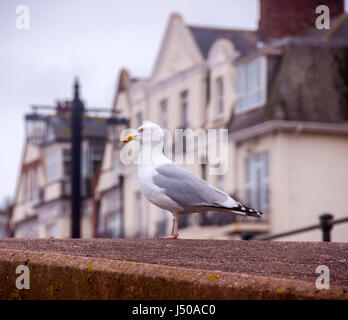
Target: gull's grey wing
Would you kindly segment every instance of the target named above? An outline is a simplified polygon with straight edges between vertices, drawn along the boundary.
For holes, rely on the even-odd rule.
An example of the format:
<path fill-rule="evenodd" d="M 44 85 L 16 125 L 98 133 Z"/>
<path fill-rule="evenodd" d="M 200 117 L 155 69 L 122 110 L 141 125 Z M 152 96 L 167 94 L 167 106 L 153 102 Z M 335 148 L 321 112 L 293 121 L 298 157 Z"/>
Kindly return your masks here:
<path fill-rule="evenodd" d="M 223 192 L 213 187 L 205 181 L 189 171 L 182 168 L 173 163 L 174 164 L 166 164 L 159 166 L 156 170 L 158 174 L 154 176 L 153 180 L 156 185 L 165 190 L 165 194 L 174 201 L 184 207 L 191 206 L 225 207 L 227 202 L 230 200 L 233 208 L 236 203 Z"/>

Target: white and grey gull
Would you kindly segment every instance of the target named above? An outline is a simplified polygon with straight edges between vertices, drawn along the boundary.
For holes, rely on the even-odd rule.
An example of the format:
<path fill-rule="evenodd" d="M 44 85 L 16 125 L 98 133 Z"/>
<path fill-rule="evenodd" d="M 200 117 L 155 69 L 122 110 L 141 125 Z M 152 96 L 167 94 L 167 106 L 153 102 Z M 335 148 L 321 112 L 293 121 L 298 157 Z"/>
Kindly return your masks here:
<path fill-rule="evenodd" d="M 139 140 L 141 145 L 140 149 L 137 173 L 140 188 L 145 197 L 153 204 L 172 213 L 173 217 L 173 225 L 171 235 L 159 238 L 174 239 L 178 238 L 178 222 L 180 215 L 196 212 L 213 211 L 228 212 L 244 216 L 261 217 L 263 213 L 247 206 L 235 200 L 227 194 L 211 185 L 207 182 L 191 172 L 179 166 L 164 155 L 163 150 L 163 142 L 164 136 L 163 131 L 160 126 L 151 122 L 145 123 L 136 130 L 136 134 L 127 136 L 120 140 L 124 143 L 134 140 Z"/>

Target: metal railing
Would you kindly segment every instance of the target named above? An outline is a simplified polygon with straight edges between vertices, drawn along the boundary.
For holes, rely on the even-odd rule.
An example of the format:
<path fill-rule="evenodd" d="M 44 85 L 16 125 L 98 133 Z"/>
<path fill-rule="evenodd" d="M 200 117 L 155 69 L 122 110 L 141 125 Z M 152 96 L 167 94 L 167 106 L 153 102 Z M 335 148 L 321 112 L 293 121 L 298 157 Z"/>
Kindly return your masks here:
<path fill-rule="evenodd" d="M 330 213 L 326 213 L 319 216 L 319 223 L 300 228 L 294 229 L 284 232 L 277 233 L 271 234 L 265 234 L 256 236 L 251 232 L 243 232 L 240 237 L 244 240 L 270 240 L 293 235 L 301 233 L 318 229 L 322 229 L 322 241 L 329 242 L 331 241 L 331 231 L 334 225 L 337 224 L 348 222 L 348 217 L 345 217 L 334 220 L 334 216 Z"/>

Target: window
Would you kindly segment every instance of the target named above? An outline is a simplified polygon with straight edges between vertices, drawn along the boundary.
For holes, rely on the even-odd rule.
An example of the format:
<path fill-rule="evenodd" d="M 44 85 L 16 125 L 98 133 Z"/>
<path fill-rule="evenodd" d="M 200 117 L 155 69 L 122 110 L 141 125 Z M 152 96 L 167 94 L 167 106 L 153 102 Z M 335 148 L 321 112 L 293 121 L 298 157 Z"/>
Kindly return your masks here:
<path fill-rule="evenodd" d="M 100 212 L 98 216 L 98 237 L 109 238 L 118 238 L 122 236 L 122 213 L 118 210 L 120 210 L 118 195 L 113 192 L 106 193 L 101 201 Z M 115 192 L 119 193 L 119 190 Z"/>
<path fill-rule="evenodd" d="M 100 168 L 102 159 L 103 146 L 95 144 L 92 144 L 83 150 L 82 155 L 82 176 L 85 178 L 91 178 L 94 174 L 98 172 Z"/>
<path fill-rule="evenodd" d="M 223 87 L 223 79 L 224 78 L 220 77 L 216 79 L 216 98 L 217 114 L 218 116 L 222 116 L 224 111 L 223 104 L 223 94 L 224 96 Z"/>
<path fill-rule="evenodd" d="M 99 212 L 101 213 L 98 216 L 98 237 L 106 237 L 105 234 L 106 227 L 105 224 L 105 214 L 103 212 Z"/>
<path fill-rule="evenodd" d="M 136 115 L 136 126 L 139 127 L 143 124 L 143 117 L 141 112 L 137 112 Z"/>
<path fill-rule="evenodd" d="M 38 203 L 39 201 L 39 194 L 38 173 L 38 168 L 36 167 L 31 167 L 31 168 L 24 171 L 23 176 L 23 181 L 24 201 L 29 211 L 29 202 L 32 201 L 34 205 Z"/>
<path fill-rule="evenodd" d="M 118 155 L 116 151 L 114 152 L 113 167 L 114 170 L 115 184 L 117 184 L 118 186 L 119 182 L 119 168 Z"/>
<path fill-rule="evenodd" d="M 163 99 L 160 104 L 161 108 L 161 122 L 162 128 L 168 129 L 168 101 L 167 99 Z"/>
<path fill-rule="evenodd" d="M 63 174 L 64 178 L 70 178 L 71 174 L 71 153 L 70 149 L 64 149 L 63 152 Z"/>
<path fill-rule="evenodd" d="M 265 57 L 260 57 L 251 62 L 247 64 L 243 65 L 237 67 L 237 79 L 236 83 L 237 99 L 237 111 L 244 111 L 252 109 L 261 106 L 265 103 L 266 99 L 266 61 Z"/>
<path fill-rule="evenodd" d="M 183 130 L 189 129 L 188 128 L 189 124 L 188 123 L 188 91 L 186 90 L 181 93 L 181 126 Z M 183 146 L 183 151 L 185 154 L 187 147 L 187 138 L 185 134 L 182 138 Z"/>
<path fill-rule="evenodd" d="M 269 153 L 264 153 L 259 155 L 248 158 L 246 164 L 246 201 L 248 204 L 256 209 L 263 210 L 267 209 L 269 204 Z"/>
<path fill-rule="evenodd" d="M 90 166 L 92 170 L 91 175 L 93 175 L 98 172 L 101 164 L 103 151 L 103 146 L 99 145 L 91 145 L 90 148 Z"/>
<path fill-rule="evenodd" d="M 157 229 L 156 234 L 159 236 L 165 236 L 167 233 L 168 217 L 168 213 L 170 213 L 166 210 L 162 209 L 160 211 L 160 218 L 157 222 Z"/>
<path fill-rule="evenodd" d="M 111 238 L 119 238 L 121 237 L 122 229 L 122 220 L 120 212 L 109 215 L 107 215 L 107 219 L 106 223 L 108 231 L 108 235 L 109 234 Z"/>
<path fill-rule="evenodd" d="M 89 149 L 83 149 L 82 152 L 82 177 L 85 178 L 89 177 L 90 175 L 90 171 L 89 154 Z"/>
<path fill-rule="evenodd" d="M 206 163 L 202 163 L 201 166 L 201 176 L 203 180 L 206 180 L 207 174 L 207 167 Z"/>
<path fill-rule="evenodd" d="M 221 174 L 217 176 L 217 188 L 223 191 L 224 189 L 225 182 L 224 175 L 221 175 Z"/>
<path fill-rule="evenodd" d="M 24 176 L 24 202 L 27 203 L 29 202 L 30 196 L 30 185 L 31 183 L 30 178 L 31 176 L 29 171 L 27 171 Z"/>
<path fill-rule="evenodd" d="M 47 237 L 52 237 L 56 238 L 57 236 L 57 227 L 55 223 L 47 225 L 46 229 L 46 233 Z"/>
<path fill-rule="evenodd" d="M 38 170 L 37 168 L 33 170 L 33 189 L 33 200 L 34 204 L 38 204 L 40 201 L 40 193 L 38 179 Z"/>
<path fill-rule="evenodd" d="M 49 152 L 46 157 L 46 173 L 47 181 L 48 183 L 58 179 L 61 178 L 62 171 L 61 154 L 61 150 L 54 150 L 56 151 Z"/>
<path fill-rule="evenodd" d="M 187 129 L 188 127 L 188 91 L 186 90 L 181 93 L 181 121 L 182 129 Z"/>
<path fill-rule="evenodd" d="M 145 238 L 145 219 L 143 207 L 144 205 L 143 201 L 143 197 L 141 193 L 139 192 L 138 191 L 135 195 L 136 210 L 137 218 L 137 224 L 136 237 L 139 238 Z"/>

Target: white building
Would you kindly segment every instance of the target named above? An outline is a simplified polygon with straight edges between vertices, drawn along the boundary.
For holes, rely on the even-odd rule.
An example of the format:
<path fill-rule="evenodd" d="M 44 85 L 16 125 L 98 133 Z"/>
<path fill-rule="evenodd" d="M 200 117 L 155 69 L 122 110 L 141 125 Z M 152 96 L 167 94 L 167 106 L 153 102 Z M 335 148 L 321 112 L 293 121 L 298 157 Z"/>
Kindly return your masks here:
<path fill-rule="evenodd" d="M 185 24 L 180 15 L 174 13 L 169 20 L 151 77 L 144 79 L 132 78 L 125 69 L 120 72 L 119 83 L 113 108 L 129 119 L 131 128 L 137 128 L 145 120 L 153 121 L 172 131 L 177 128 L 227 128 L 229 132 L 229 151 L 227 163 L 228 171 L 223 175 L 209 175 L 209 165 L 193 164 L 186 167 L 228 193 L 266 213 L 262 220 L 237 218 L 233 215 L 218 213 L 195 214 L 181 218 L 179 234 L 183 238 L 240 238 L 240 233 L 247 230 L 256 233 L 280 232 L 318 222 L 318 216 L 327 211 L 338 217 L 347 215 L 347 199 L 344 192 L 348 187 L 348 136 L 347 111 L 348 103 L 344 101 L 344 93 L 334 85 L 339 82 L 346 89 L 348 85 L 339 72 L 347 52 L 345 27 L 348 23 L 347 15 L 343 14 L 334 20 L 332 33 L 311 31 L 302 36 L 280 39 L 269 39 L 263 30 L 249 31 L 192 26 Z M 151 204 L 143 198 L 137 182 L 135 166 L 120 164 L 112 145 L 108 144 L 105 149 L 101 174 L 97 187 L 102 202 L 106 200 L 102 194 L 115 186 L 114 173 L 122 175 L 123 191 L 118 228 L 118 233 L 126 237 L 150 237 L 171 232 L 171 218 L 169 214 Z M 333 241 L 347 241 L 347 225 L 334 227 Z M 311 240 L 321 240 L 321 234 L 319 230 L 286 239 Z M 323 63 L 313 68 L 314 59 L 322 59 Z M 310 76 L 322 79 L 314 84 Z M 339 55 L 339 59 L 334 62 L 334 55 Z M 185 153 L 198 151 L 189 149 Z M 117 171 L 112 173 L 115 163 Z M 320 77 L 325 74 L 331 77 Z"/>
<path fill-rule="evenodd" d="M 20 170 L 18 178 L 11 223 L 11 228 L 14 232 L 14 237 L 25 238 L 47 237 L 62 238 L 71 236 L 71 183 L 70 179 L 71 163 L 70 143 L 71 139 L 71 111 L 70 104 L 68 101 L 64 106 L 58 105 L 54 114 L 46 115 L 27 115 L 26 120 L 26 137 Z M 81 222 L 81 237 L 93 237 L 93 220 L 95 213 L 95 202 L 93 196 L 93 180 L 99 170 L 106 137 L 106 118 L 84 115 L 82 138 L 82 180 L 81 195 L 82 199 Z"/>

